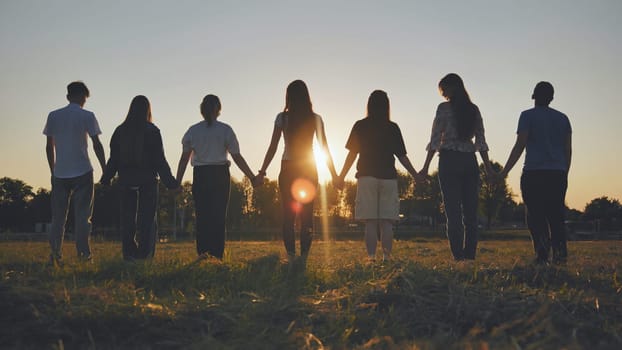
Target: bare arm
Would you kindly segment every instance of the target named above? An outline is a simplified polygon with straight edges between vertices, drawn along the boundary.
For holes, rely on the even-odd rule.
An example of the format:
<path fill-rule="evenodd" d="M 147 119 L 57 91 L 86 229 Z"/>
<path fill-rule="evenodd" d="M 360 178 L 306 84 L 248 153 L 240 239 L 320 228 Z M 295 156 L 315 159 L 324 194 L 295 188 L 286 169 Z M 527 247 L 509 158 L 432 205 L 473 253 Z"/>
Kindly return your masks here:
<path fill-rule="evenodd" d="M 231 154 L 231 156 L 238 167 L 250 180 L 253 180 L 255 176 L 253 172 L 248 165 L 244 158 L 241 154 Z"/>
<path fill-rule="evenodd" d="M 507 176 L 516 163 L 519 159 L 523 152 L 526 146 L 528 137 L 528 132 L 519 132 L 514 146 L 513 147 L 504 167 L 500 174 L 503 177 Z"/>
<path fill-rule="evenodd" d="M 397 158 L 400 162 L 407 170 L 411 175 L 413 178 L 417 179 L 419 175 L 413 166 L 410 160 L 407 155 L 403 155 L 403 156 Z"/>
<path fill-rule="evenodd" d="M 358 153 L 353 151 L 349 151 L 344 162 L 343 167 L 339 176 L 339 178 L 344 179 L 347 174 L 356 159 L 358 155 Z"/>
<path fill-rule="evenodd" d="M 270 144 L 265 156 L 263 163 L 259 172 L 261 176 L 265 175 L 266 170 L 271 162 L 275 155 L 282 132 L 282 128 L 275 125 L 272 135 Z"/>
<path fill-rule="evenodd" d="M 572 135 L 569 133 L 566 139 L 566 146 L 565 148 L 567 161 L 568 163 L 568 168 L 567 172 L 569 172 L 571 164 L 572 152 Z"/>
<path fill-rule="evenodd" d="M 436 152 L 437 151 L 433 149 L 429 149 L 423 166 L 421 170 L 420 169 L 420 174 L 424 176 L 427 176 L 429 171 L 429 166 L 433 157 Z"/>
<path fill-rule="evenodd" d="M 55 142 L 53 137 L 52 136 L 48 136 L 46 142 L 46 148 L 45 146 L 47 159 L 51 175 L 54 175 L 55 157 Z"/>
<path fill-rule="evenodd" d="M 190 151 L 183 151 L 180 158 L 178 165 L 176 179 L 179 184 L 181 184 L 185 171 L 191 155 L 192 155 L 192 150 L 188 150 Z"/>
<path fill-rule="evenodd" d="M 95 136 L 91 136 L 94 151 L 99 163 L 102 170 L 102 174 L 105 170 L 106 164 L 105 153 L 104 148 L 100 140 L 98 135 L 93 135 Z"/>
<path fill-rule="evenodd" d="M 484 164 L 484 168 L 487 175 L 491 175 L 493 172 L 492 164 L 491 163 L 488 155 L 488 151 L 479 151 L 480 155 Z"/>
<path fill-rule="evenodd" d="M 316 135 L 319 142 L 326 157 L 327 166 L 332 176 L 333 180 L 336 180 L 338 176 L 335 168 L 331 153 L 330 152 L 325 133 L 324 124 L 320 121 L 316 127 Z"/>

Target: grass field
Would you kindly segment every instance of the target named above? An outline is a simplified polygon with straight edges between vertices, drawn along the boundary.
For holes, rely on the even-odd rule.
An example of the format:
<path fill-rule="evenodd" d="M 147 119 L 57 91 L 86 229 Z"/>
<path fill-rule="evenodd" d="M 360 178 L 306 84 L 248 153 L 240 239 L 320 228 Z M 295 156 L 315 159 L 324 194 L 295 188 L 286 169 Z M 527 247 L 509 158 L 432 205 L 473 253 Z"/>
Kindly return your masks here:
<path fill-rule="evenodd" d="M 618 280 L 617 271 L 622 265 L 622 241 L 570 242 L 568 265 L 561 267 L 533 267 L 531 242 L 522 240 L 481 242 L 476 264 L 470 266 L 451 263 L 445 240 L 396 241 L 393 262 L 373 265 L 365 264 L 363 241 L 314 242 L 307 269 L 291 268 L 282 262 L 283 248 L 280 242 L 228 242 L 224 263 L 209 261 L 195 262 L 195 248 L 192 242 L 159 244 L 155 260 L 137 263 L 122 262 L 119 243 L 93 243 L 95 260 L 91 263 L 78 263 L 72 242 L 65 242 L 65 267 L 46 268 L 48 248 L 46 243 L 4 242 L 0 244 L 0 348 L 64 349 L 153 348 L 221 349 L 448 349 L 622 349 L 622 281 Z"/>

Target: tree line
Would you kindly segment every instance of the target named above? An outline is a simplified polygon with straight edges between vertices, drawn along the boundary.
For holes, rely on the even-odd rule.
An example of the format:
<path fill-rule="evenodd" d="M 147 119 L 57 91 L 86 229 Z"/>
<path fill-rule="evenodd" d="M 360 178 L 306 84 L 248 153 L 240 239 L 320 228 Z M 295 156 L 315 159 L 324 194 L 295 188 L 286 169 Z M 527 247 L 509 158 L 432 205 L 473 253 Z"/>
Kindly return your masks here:
<path fill-rule="evenodd" d="M 227 220 L 228 231 L 249 232 L 251 239 L 254 232 L 269 231 L 277 232 L 281 221 L 281 205 L 277 181 L 268 179 L 264 186 L 254 189 L 248 179 L 239 180 L 232 178 Z M 36 190 L 21 180 L 5 177 L 0 179 L 0 232 L 32 232 L 42 230 L 42 225 L 51 222 L 51 192 L 43 187 Z M 398 172 L 398 187 L 400 199 L 400 225 L 413 225 L 435 230 L 445 221 L 437 172 L 432 174 L 429 182 L 415 184 L 409 174 Z M 486 182 L 482 171 L 482 181 L 479 204 L 480 222 L 486 228 L 510 224 L 523 224 L 525 220 L 524 206 L 515 200 L 516 196 L 508 189 L 507 182 Z M 194 228 L 194 208 L 191 183 L 184 182 L 180 193 L 170 192 L 160 185 L 158 216 L 158 223 L 161 233 L 177 236 L 192 236 Z M 348 181 L 340 192 L 329 181 L 318 193 L 315 208 L 315 215 L 318 221 L 323 217 L 331 227 L 345 228 L 354 223 L 354 209 L 356 194 L 356 181 Z M 113 181 L 111 186 L 95 185 L 93 221 L 93 233 L 116 238 L 119 225 L 119 209 L 118 185 Z M 587 221 L 597 223 L 599 230 L 620 229 L 622 221 L 622 206 L 618 200 L 600 196 L 587 203 L 583 211 L 568 208 L 567 219 L 571 221 Z M 68 231 L 72 231 L 72 220 L 69 214 Z M 501 165 L 493 162 L 494 170 L 499 170 Z"/>

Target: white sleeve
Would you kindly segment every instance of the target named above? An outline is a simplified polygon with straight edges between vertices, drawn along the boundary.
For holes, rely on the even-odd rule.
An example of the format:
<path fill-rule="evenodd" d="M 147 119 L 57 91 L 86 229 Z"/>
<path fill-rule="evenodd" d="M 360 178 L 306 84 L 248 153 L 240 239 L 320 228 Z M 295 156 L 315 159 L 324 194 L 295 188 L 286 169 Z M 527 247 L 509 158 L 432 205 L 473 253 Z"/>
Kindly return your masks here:
<path fill-rule="evenodd" d="M 228 130 L 226 140 L 226 147 L 229 153 L 232 154 L 240 154 L 240 150 L 238 141 L 236 136 L 232 128 L 228 126 Z"/>

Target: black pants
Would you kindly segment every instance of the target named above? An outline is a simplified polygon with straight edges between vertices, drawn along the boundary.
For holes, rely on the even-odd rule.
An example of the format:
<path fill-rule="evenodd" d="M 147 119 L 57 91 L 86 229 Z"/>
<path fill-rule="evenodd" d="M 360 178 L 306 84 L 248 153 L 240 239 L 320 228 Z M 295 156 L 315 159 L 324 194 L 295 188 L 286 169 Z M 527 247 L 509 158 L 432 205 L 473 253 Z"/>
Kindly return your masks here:
<path fill-rule="evenodd" d="M 301 255 L 307 255 L 311 246 L 313 231 L 313 200 L 307 203 L 300 203 L 295 200 L 292 193 L 292 186 L 297 179 L 304 179 L 308 181 L 317 189 L 318 180 L 317 171 L 314 162 L 282 161 L 279 177 L 279 189 L 281 198 L 283 213 L 283 239 L 286 250 L 289 255 L 295 255 L 295 223 L 296 215 L 299 214 L 300 224 L 300 237 Z"/>
<path fill-rule="evenodd" d="M 125 185 L 121 186 L 121 198 L 120 205 L 121 215 L 120 226 L 122 242 L 122 251 L 124 259 L 146 259 L 154 256 L 156 243 L 156 233 L 157 229 L 156 214 L 158 194 L 157 181 L 137 186 L 129 186 Z"/>
<path fill-rule="evenodd" d="M 439 156 L 439 181 L 441 189 L 447 222 L 447 235 L 454 260 L 475 259 L 478 239 L 477 215 L 480 185 L 477 161 L 474 153 L 443 150 Z"/>
<path fill-rule="evenodd" d="M 530 171 L 524 171 L 521 177 L 521 192 L 527 211 L 528 226 L 530 230 L 536 256 L 539 261 L 547 261 L 552 247 L 554 260 L 561 261 L 565 260 L 567 256 L 567 241 L 564 223 L 565 203 L 565 198 L 567 187 L 567 173 L 563 171 L 551 170 L 534 170 Z"/>
<path fill-rule="evenodd" d="M 192 192 L 195 204 L 197 254 L 207 253 L 217 258 L 222 259 L 224 251 L 225 241 L 225 223 L 228 205 L 230 189 L 230 174 L 228 165 L 208 165 L 204 166 L 194 166 Z"/>

